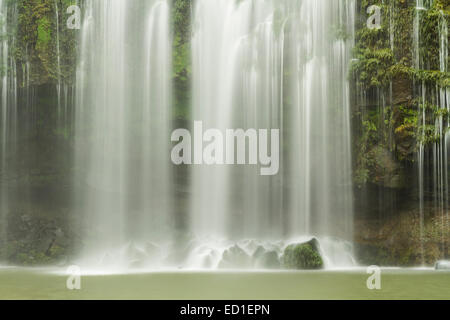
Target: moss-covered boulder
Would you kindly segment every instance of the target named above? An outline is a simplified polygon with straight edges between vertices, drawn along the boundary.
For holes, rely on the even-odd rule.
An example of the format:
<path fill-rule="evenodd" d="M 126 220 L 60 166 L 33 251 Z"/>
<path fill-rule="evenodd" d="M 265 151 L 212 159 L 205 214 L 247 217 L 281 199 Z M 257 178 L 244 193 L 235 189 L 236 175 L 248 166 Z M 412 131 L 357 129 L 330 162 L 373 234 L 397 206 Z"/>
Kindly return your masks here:
<path fill-rule="evenodd" d="M 319 245 L 318 240 L 314 238 L 309 241 L 304 243 L 292 244 L 286 247 L 283 254 L 282 260 L 284 268 L 293 269 L 321 269 L 325 266 L 319 250 Z"/>

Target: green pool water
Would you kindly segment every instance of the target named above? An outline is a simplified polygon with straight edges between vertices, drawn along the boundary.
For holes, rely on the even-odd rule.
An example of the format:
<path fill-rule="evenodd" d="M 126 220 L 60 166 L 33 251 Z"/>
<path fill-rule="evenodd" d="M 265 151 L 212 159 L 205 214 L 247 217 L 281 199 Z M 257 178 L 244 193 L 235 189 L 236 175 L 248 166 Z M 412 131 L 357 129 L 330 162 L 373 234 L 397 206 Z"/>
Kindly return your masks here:
<path fill-rule="evenodd" d="M 440 299 L 450 299 L 450 272 L 426 270 L 383 270 L 381 276 L 381 290 L 367 290 L 366 281 L 369 276 L 364 270 L 352 271 L 283 272 L 165 272 L 113 275 L 90 275 L 81 277 L 81 290 L 70 291 L 66 287 L 67 275 L 53 273 L 43 270 L 21 269 L 0 269 L 0 299 L 176 299 L 187 299 L 191 300 L 204 299 L 261 299 L 265 300 L 290 299 Z"/>

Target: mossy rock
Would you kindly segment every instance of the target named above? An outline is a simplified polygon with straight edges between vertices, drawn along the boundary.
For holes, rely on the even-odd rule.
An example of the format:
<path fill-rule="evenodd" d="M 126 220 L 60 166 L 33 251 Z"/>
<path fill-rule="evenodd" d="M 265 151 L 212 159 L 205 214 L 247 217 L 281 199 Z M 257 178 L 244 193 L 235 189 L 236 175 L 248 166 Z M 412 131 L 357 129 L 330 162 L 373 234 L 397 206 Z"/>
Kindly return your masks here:
<path fill-rule="evenodd" d="M 319 251 L 319 245 L 318 240 L 314 238 L 306 243 L 292 244 L 285 248 L 282 259 L 283 265 L 285 268 L 292 269 L 321 269 L 324 267 L 324 263 Z"/>

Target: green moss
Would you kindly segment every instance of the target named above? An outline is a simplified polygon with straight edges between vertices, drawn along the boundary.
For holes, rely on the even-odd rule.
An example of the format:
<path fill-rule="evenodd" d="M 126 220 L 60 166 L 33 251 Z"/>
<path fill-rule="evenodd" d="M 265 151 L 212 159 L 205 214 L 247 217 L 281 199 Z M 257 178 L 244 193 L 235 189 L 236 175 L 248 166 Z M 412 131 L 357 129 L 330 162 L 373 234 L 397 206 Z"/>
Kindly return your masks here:
<path fill-rule="evenodd" d="M 50 27 L 51 25 L 49 19 L 46 17 L 42 17 L 38 22 L 37 30 L 38 34 L 36 47 L 39 48 L 46 48 L 46 47 L 49 43 L 51 39 L 51 32 Z"/>
<path fill-rule="evenodd" d="M 367 183 L 370 179 L 370 172 L 369 168 L 373 167 L 373 160 L 371 158 L 367 149 L 370 144 L 369 141 L 376 138 L 377 129 L 375 123 L 370 120 L 364 120 L 362 124 L 363 126 L 362 134 L 358 142 L 358 146 L 359 150 L 357 158 L 356 169 L 354 172 L 354 181 L 357 186 L 361 186 Z"/>
<path fill-rule="evenodd" d="M 442 120 L 443 128 L 447 126 L 449 116 L 447 110 L 437 108 L 439 92 L 442 88 L 448 88 L 450 83 L 450 72 L 440 72 L 440 25 L 444 19 L 450 22 L 447 10 L 448 0 L 435 0 L 429 9 L 417 11 L 414 2 L 402 1 L 363 0 L 357 3 L 361 18 L 357 19 L 356 42 L 350 72 L 355 84 L 355 90 L 359 99 L 353 115 L 354 125 L 354 132 L 353 136 L 356 153 L 355 158 L 354 182 L 360 186 L 373 181 L 377 175 L 374 171 L 378 166 L 370 155 L 370 151 L 379 148 L 390 151 L 397 162 L 414 161 L 415 153 L 420 145 L 430 146 L 442 138 L 435 125 L 437 120 Z M 375 4 L 382 8 L 382 21 L 380 30 L 369 30 L 365 24 L 367 18 L 366 7 Z M 420 69 L 415 68 L 414 46 L 415 20 L 418 13 L 420 18 L 419 29 L 419 41 Z M 426 92 L 425 103 L 435 106 L 424 111 L 421 106 L 423 98 L 421 92 Z"/>
<path fill-rule="evenodd" d="M 191 49 L 190 45 L 191 29 L 190 25 L 191 19 L 190 15 L 191 11 L 191 0 L 173 0 L 172 18 L 174 34 L 173 47 L 173 73 L 174 95 L 174 118 L 187 120 L 189 117 L 190 103 L 191 99 L 190 95 L 191 77 Z"/>
<path fill-rule="evenodd" d="M 17 73 L 19 85 L 23 87 L 29 85 L 39 85 L 51 83 L 55 83 L 59 79 L 65 83 L 70 85 L 74 82 L 76 65 L 77 47 L 77 38 L 78 30 L 70 30 L 64 27 L 67 7 L 75 3 L 74 1 L 64 0 L 58 0 L 58 8 L 60 21 L 56 22 L 55 4 L 55 0 L 15 0 L 18 14 L 17 21 L 11 20 L 11 25 L 14 25 L 14 32 L 16 40 L 12 49 L 18 69 L 22 71 Z M 57 49 L 57 38 L 59 38 L 60 64 L 58 68 Z M 59 37 L 56 37 L 57 27 L 59 24 Z M 31 68 L 26 76 L 27 64 Z M 12 19 L 12 14 L 8 13 L 9 19 Z M 30 82 L 27 81 L 29 77 Z"/>
<path fill-rule="evenodd" d="M 320 255 L 316 246 L 317 240 L 313 239 L 312 241 L 306 243 L 300 244 L 293 244 L 288 246 L 285 250 L 282 259 L 284 267 L 290 269 L 320 269 L 324 266 L 322 258 Z"/>

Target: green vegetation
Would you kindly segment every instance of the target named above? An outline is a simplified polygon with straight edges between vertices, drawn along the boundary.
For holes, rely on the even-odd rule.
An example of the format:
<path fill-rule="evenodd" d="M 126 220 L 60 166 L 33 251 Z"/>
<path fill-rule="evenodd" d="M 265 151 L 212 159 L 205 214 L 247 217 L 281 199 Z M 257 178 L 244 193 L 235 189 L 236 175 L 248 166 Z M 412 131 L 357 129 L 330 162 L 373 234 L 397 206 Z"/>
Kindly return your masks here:
<path fill-rule="evenodd" d="M 191 0 L 174 0 L 173 3 L 172 15 L 174 35 L 173 44 L 173 70 L 174 92 L 174 115 L 175 119 L 188 120 L 191 100 L 190 98 L 191 74 L 191 49 L 190 45 L 191 31 L 190 23 L 191 19 Z"/>
<path fill-rule="evenodd" d="M 435 99 L 439 90 L 449 87 L 450 73 L 440 71 L 439 51 L 440 47 L 440 24 L 444 18 L 449 22 L 449 0 L 436 0 L 429 10 L 416 10 L 414 2 L 402 1 L 361 1 L 359 9 L 361 17 L 356 34 L 356 45 L 354 49 L 354 59 L 349 74 L 355 79 L 356 107 L 353 116 L 354 129 L 355 161 L 354 180 L 357 185 L 362 186 L 369 182 L 382 186 L 392 185 L 391 181 L 380 178 L 379 173 L 395 169 L 402 176 L 402 168 L 415 161 L 415 154 L 420 144 L 430 146 L 441 138 L 436 126 L 436 119 L 442 119 L 445 128 L 448 121 L 448 113 L 444 110 L 439 110 Z M 365 24 L 366 8 L 374 3 L 382 8 L 382 20 L 381 29 L 368 29 Z M 426 107 L 424 119 L 420 92 L 426 92 L 426 104 L 434 107 Z M 416 58 L 414 33 L 418 31 L 420 35 L 418 46 L 420 59 Z M 384 150 L 392 156 L 379 158 L 375 150 Z M 416 24 L 416 16 L 420 17 L 420 23 Z M 388 163 L 380 163 L 380 159 L 385 159 Z M 392 166 L 392 159 L 398 165 Z M 415 31 L 415 25 L 420 27 Z M 419 61 L 420 68 L 416 68 Z"/>
<path fill-rule="evenodd" d="M 17 75 L 22 86 L 33 85 L 41 85 L 51 83 L 56 83 L 57 79 L 61 79 L 65 83 L 69 85 L 73 84 L 75 79 L 77 48 L 77 30 L 70 30 L 64 26 L 67 16 L 66 10 L 68 6 L 76 3 L 71 0 L 57 0 L 59 20 L 57 24 L 56 17 L 55 0 L 9 0 L 17 6 L 17 24 L 14 29 L 17 37 L 13 50 L 18 70 L 22 70 Z M 58 69 L 57 56 L 57 25 L 59 29 L 60 66 Z M 27 71 L 27 63 L 31 69 Z M 28 76 L 31 83 L 27 83 Z M 30 73 L 27 75 L 23 73 L 28 72 Z"/>
<path fill-rule="evenodd" d="M 318 242 L 315 238 L 310 241 L 305 243 L 299 244 L 293 244 L 288 246 L 284 251 L 282 259 L 284 267 L 290 269 L 320 269 L 324 267 L 323 261 L 318 249 Z"/>

